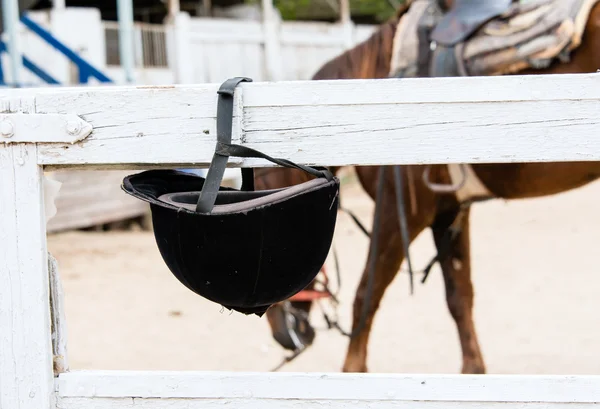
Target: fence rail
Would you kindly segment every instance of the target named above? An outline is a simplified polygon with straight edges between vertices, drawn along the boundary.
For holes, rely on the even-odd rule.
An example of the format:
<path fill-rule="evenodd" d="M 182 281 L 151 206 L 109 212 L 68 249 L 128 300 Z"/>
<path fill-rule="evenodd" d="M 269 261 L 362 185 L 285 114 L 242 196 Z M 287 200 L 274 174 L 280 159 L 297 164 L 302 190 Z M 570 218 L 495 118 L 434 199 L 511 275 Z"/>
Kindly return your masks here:
<path fill-rule="evenodd" d="M 233 139 L 277 157 L 286 157 L 297 163 L 344 165 L 508 162 L 523 161 L 563 161 L 598 160 L 597 115 L 600 110 L 600 74 L 576 75 L 530 76 L 525 79 L 518 76 L 417 79 L 306 81 L 242 84 L 237 93 Z M 40 144 L 37 157 L 40 164 L 56 167 L 73 165 L 96 168 L 207 165 L 212 158 L 216 129 L 216 94 L 219 84 L 188 86 L 152 86 L 38 90 L 35 96 L 35 107 L 45 113 L 77 112 L 94 127 L 93 135 L 82 144 Z M 231 166 L 273 165 L 263 160 L 230 158 Z"/>
<path fill-rule="evenodd" d="M 348 374 L 248 373 L 161 372 L 151 373 L 140 371 L 100 371 L 93 373 L 67 373 L 60 375 L 58 383 L 58 398 L 62 409 L 75 409 L 93 406 L 98 409 L 116 409 L 140 406 L 144 408 L 165 407 L 188 408 L 186 401 L 197 398 L 201 408 L 220 408 L 225 400 L 236 408 L 267 409 L 309 407 L 323 407 L 335 409 L 388 408 L 415 409 L 459 409 L 504 408 L 508 409 L 585 408 L 596 406 L 600 399 L 600 376 L 557 376 L 487 375 L 483 376 L 447 375 Z M 131 396 L 135 396 L 136 406 L 131 405 Z"/>
<path fill-rule="evenodd" d="M 215 372 L 78 371 L 53 373 L 53 351 L 65 351 L 62 342 L 63 321 L 56 292 L 49 285 L 57 280 L 55 265 L 48 266 L 42 178 L 43 165 L 55 168 L 77 166 L 89 169 L 207 165 L 214 152 L 218 84 L 193 86 L 10 90 L 0 97 L 4 132 L 0 149 L 0 211 L 0 305 L 0 406 L 13 409 L 151 408 L 214 409 L 229 405 L 238 408 L 264 409 L 309 407 L 348 408 L 456 409 L 497 408 L 532 409 L 587 408 L 600 402 L 600 376 L 492 376 L 377 374 L 259 374 Z M 600 161 L 600 122 L 600 74 L 572 75 L 318 81 L 243 84 L 236 93 L 234 142 L 303 164 L 334 165 L 407 164 L 462 162 Z M 231 166 L 273 166 L 269 161 L 230 161 Z M 46 132 L 27 133 L 27 129 L 42 129 Z"/>

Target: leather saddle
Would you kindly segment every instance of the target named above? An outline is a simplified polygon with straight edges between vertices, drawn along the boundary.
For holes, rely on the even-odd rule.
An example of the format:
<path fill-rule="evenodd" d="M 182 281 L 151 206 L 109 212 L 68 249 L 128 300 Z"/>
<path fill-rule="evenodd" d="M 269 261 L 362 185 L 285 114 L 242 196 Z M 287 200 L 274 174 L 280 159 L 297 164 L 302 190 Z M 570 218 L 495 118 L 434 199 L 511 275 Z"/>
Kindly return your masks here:
<path fill-rule="evenodd" d="M 447 13 L 446 12 L 436 25 L 431 34 L 431 40 L 440 45 L 451 47 L 465 40 L 487 21 L 504 13 L 515 0 L 454 0 L 452 5 Z M 440 8 L 445 8 L 446 5 L 444 0 L 439 0 Z"/>

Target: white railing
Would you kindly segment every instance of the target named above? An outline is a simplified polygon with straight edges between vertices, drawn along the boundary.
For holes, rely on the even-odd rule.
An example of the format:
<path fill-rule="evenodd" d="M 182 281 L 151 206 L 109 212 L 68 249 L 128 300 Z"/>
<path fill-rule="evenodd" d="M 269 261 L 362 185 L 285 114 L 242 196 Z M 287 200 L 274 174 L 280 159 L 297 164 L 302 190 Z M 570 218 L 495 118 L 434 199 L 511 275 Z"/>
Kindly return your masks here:
<path fill-rule="evenodd" d="M 309 80 L 321 66 L 347 49 L 355 46 L 373 33 L 377 26 L 317 22 L 277 21 L 268 24 L 258 21 L 217 18 L 190 18 L 190 24 L 179 29 L 190 31 L 184 49 L 190 50 L 194 71 L 192 75 L 194 82 L 219 82 L 240 72 L 246 73 L 258 81 L 287 80 Z"/>
<path fill-rule="evenodd" d="M 154 408 L 215 408 L 289 409 L 298 407 L 448 409 L 500 408 L 585 408 L 600 403 L 600 376 L 477 376 L 455 375 L 274 373 L 268 374 L 218 372 L 68 371 L 58 273 L 47 253 L 42 170 L 76 166 L 90 169 L 137 168 L 209 165 L 215 146 L 217 84 L 173 87 L 127 87 L 11 90 L 2 96 L 0 160 L 0 332 L 0 407 L 13 409 Z M 341 165 L 581 161 L 600 161 L 600 74 L 566 75 L 287 82 L 242 84 L 235 95 L 233 141 L 300 164 Z M 269 162 L 255 159 L 229 159 L 232 166 L 274 166 Z"/>
<path fill-rule="evenodd" d="M 166 26 L 157 24 L 138 23 L 134 23 L 134 50 L 135 54 L 134 63 L 136 68 L 167 68 L 168 64 L 167 53 Z M 106 64 L 120 66 L 118 22 L 104 21 L 101 23 L 104 27 L 106 48 Z"/>
<path fill-rule="evenodd" d="M 342 23 L 279 21 L 267 22 L 221 18 L 196 18 L 180 12 L 167 25 L 156 24 L 134 23 L 134 64 L 141 82 L 154 84 L 161 83 L 200 83 L 219 82 L 242 72 L 258 81 L 291 80 L 309 80 L 324 63 L 368 38 L 378 26 L 372 25 L 356 25 L 349 22 Z M 114 77 L 121 74 L 112 70 L 120 65 L 118 22 L 102 21 L 104 33 L 105 59 L 110 74 Z"/>

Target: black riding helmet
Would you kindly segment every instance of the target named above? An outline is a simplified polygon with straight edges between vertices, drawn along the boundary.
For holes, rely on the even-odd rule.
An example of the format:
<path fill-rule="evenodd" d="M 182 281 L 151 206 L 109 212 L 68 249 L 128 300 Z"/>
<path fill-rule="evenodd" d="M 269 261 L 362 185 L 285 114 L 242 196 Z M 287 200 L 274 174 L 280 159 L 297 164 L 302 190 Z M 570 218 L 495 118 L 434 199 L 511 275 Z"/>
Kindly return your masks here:
<path fill-rule="evenodd" d="M 151 170 L 124 177 L 122 188 L 128 194 L 150 203 L 155 240 L 165 263 L 177 279 L 189 289 L 205 298 L 242 313 L 262 316 L 271 305 L 283 301 L 302 290 L 316 277 L 328 254 L 333 236 L 338 208 L 339 180 L 326 169 L 297 165 L 285 159 L 276 159 L 250 148 L 231 143 L 234 89 L 241 81 L 253 81 L 244 77 L 229 79 L 223 83 L 218 92 L 217 121 L 217 145 L 206 179 L 200 176 L 174 170 Z M 304 183 L 284 188 L 260 191 L 254 191 L 253 168 L 242 168 L 242 186 L 240 190 L 220 186 L 229 156 L 263 158 L 279 165 L 301 169 L 316 177 Z"/>

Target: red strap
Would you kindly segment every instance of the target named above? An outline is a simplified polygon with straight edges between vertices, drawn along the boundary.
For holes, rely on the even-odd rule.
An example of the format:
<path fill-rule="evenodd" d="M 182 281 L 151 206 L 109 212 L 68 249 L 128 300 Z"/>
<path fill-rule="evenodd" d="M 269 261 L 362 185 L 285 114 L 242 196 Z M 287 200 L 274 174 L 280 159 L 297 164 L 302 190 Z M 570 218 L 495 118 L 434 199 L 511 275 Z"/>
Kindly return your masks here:
<path fill-rule="evenodd" d="M 327 291 L 313 290 L 303 290 L 288 299 L 291 301 L 311 301 L 317 299 L 330 297 L 330 295 Z M 325 266 L 324 264 L 320 270 L 325 277 L 325 284 L 328 285 L 328 279 Z"/>

